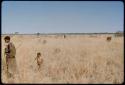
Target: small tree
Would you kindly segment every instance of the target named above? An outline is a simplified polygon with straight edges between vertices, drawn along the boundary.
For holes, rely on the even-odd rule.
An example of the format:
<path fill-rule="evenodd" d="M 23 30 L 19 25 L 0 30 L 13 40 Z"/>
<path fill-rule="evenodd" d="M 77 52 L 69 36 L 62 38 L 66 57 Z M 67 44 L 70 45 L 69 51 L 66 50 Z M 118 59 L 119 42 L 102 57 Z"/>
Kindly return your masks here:
<path fill-rule="evenodd" d="M 121 31 L 117 31 L 115 34 L 116 37 L 120 37 L 123 36 L 123 32 Z"/>
<path fill-rule="evenodd" d="M 37 36 L 38 38 L 40 34 L 40 33 L 38 31 Z"/>
<path fill-rule="evenodd" d="M 15 32 L 15 34 L 19 34 L 19 32 Z"/>

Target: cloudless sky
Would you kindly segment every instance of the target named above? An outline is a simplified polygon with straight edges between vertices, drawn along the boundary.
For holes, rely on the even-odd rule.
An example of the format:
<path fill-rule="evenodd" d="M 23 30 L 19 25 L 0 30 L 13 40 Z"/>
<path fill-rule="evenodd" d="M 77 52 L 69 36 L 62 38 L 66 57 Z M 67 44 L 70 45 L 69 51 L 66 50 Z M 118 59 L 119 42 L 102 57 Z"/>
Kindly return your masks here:
<path fill-rule="evenodd" d="M 38 32 L 45 33 L 84 33 L 103 32 L 110 32 L 123 31 L 124 15 L 124 6 L 123 2 L 119 1 L 74 1 L 3 1 L 2 4 L 2 33 L 12 33 L 16 32 L 23 33 L 34 33 Z"/>

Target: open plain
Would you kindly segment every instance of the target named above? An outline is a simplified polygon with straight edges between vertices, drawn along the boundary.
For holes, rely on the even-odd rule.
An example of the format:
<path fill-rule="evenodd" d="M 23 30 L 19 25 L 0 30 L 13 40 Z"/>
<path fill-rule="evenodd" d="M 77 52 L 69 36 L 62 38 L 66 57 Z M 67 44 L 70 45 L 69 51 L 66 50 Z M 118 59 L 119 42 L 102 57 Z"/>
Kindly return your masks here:
<path fill-rule="evenodd" d="M 116 37 L 112 35 L 107 35 L 101 34 L 103 35 L 66 35 L 65 37 L 62 35 L 38 35 L 40 36 L 34 35 L 10 35 L 11 37 L 11 42 L 13 42 L 16 48 L 16 60 L 18 68 L 20 79 L 17 78 L 8 80 L 5 75 L 5 73 L 3 69 L 2 71 L 2 82 L 5 83 L 9 82 L 12 83 L 80 83 L 84 84 L 89 83 L 112 83 L 110 84 L 119 83 L 123 83 L 124 79 L 124 44 L 123 37 Z M 40 71 L 37 71 L 37 66 L 35 59 L 37 52 L 41 52 L 43 60 L 43 63 L 41 68 Z M 6 66 L 4 61 L 5 59 L 3 54 L 4 50 L 4 39 L 3 39 L 5 35 L 2 35 L 1 42 L 2 40 L 2 66 Z M 112 37 L 111 41 L 107 41 L 106 38 L 108 36 L 112 36 Z"/>

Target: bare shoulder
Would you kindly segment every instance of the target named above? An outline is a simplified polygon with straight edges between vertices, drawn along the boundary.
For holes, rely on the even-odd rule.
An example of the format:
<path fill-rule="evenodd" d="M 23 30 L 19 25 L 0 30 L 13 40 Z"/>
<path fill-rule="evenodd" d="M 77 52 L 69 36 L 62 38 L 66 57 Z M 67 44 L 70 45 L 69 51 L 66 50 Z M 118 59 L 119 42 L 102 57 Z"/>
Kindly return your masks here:
<path fill-rule="evenodd" d="M 13 43 L 12 42 L 8 43 L 13 45 Z"/>
<path fill-rule="evenodd" d="M 13 43 L 11 41 L 9 44 L 10 47 L 15 47 Z"/>
<path fill-rule="evenodd" d="M 43 57 L 41 57 L 39 58 L 43 60 Z"/>
<path fill-rule="evenodd" d="M 9 45 L 13 46 L 15 45 L 11 42 L 10 41 Z"/>

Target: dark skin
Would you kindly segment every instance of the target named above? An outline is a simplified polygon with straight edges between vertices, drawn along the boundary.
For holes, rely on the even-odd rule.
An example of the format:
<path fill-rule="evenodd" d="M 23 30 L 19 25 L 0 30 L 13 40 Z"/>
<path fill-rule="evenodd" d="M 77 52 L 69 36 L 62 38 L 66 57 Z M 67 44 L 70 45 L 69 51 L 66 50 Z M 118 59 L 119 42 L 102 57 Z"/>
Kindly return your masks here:
<path fill-rule="evenodd" d="M 9 43 L 11 41 L 6 39 L 5 42 L 5 43 Z"/>
<path fill-rule="evenodd" d="M 11 76 L 11 75 L 8 70 L 8 61 L 9 53 L 5 53 L 6 57 L 7 70 L 7 75 L 8 77 Z M 11 41 L 6 39 L 5 38 L 5 43 L 9 43 Z"/>

